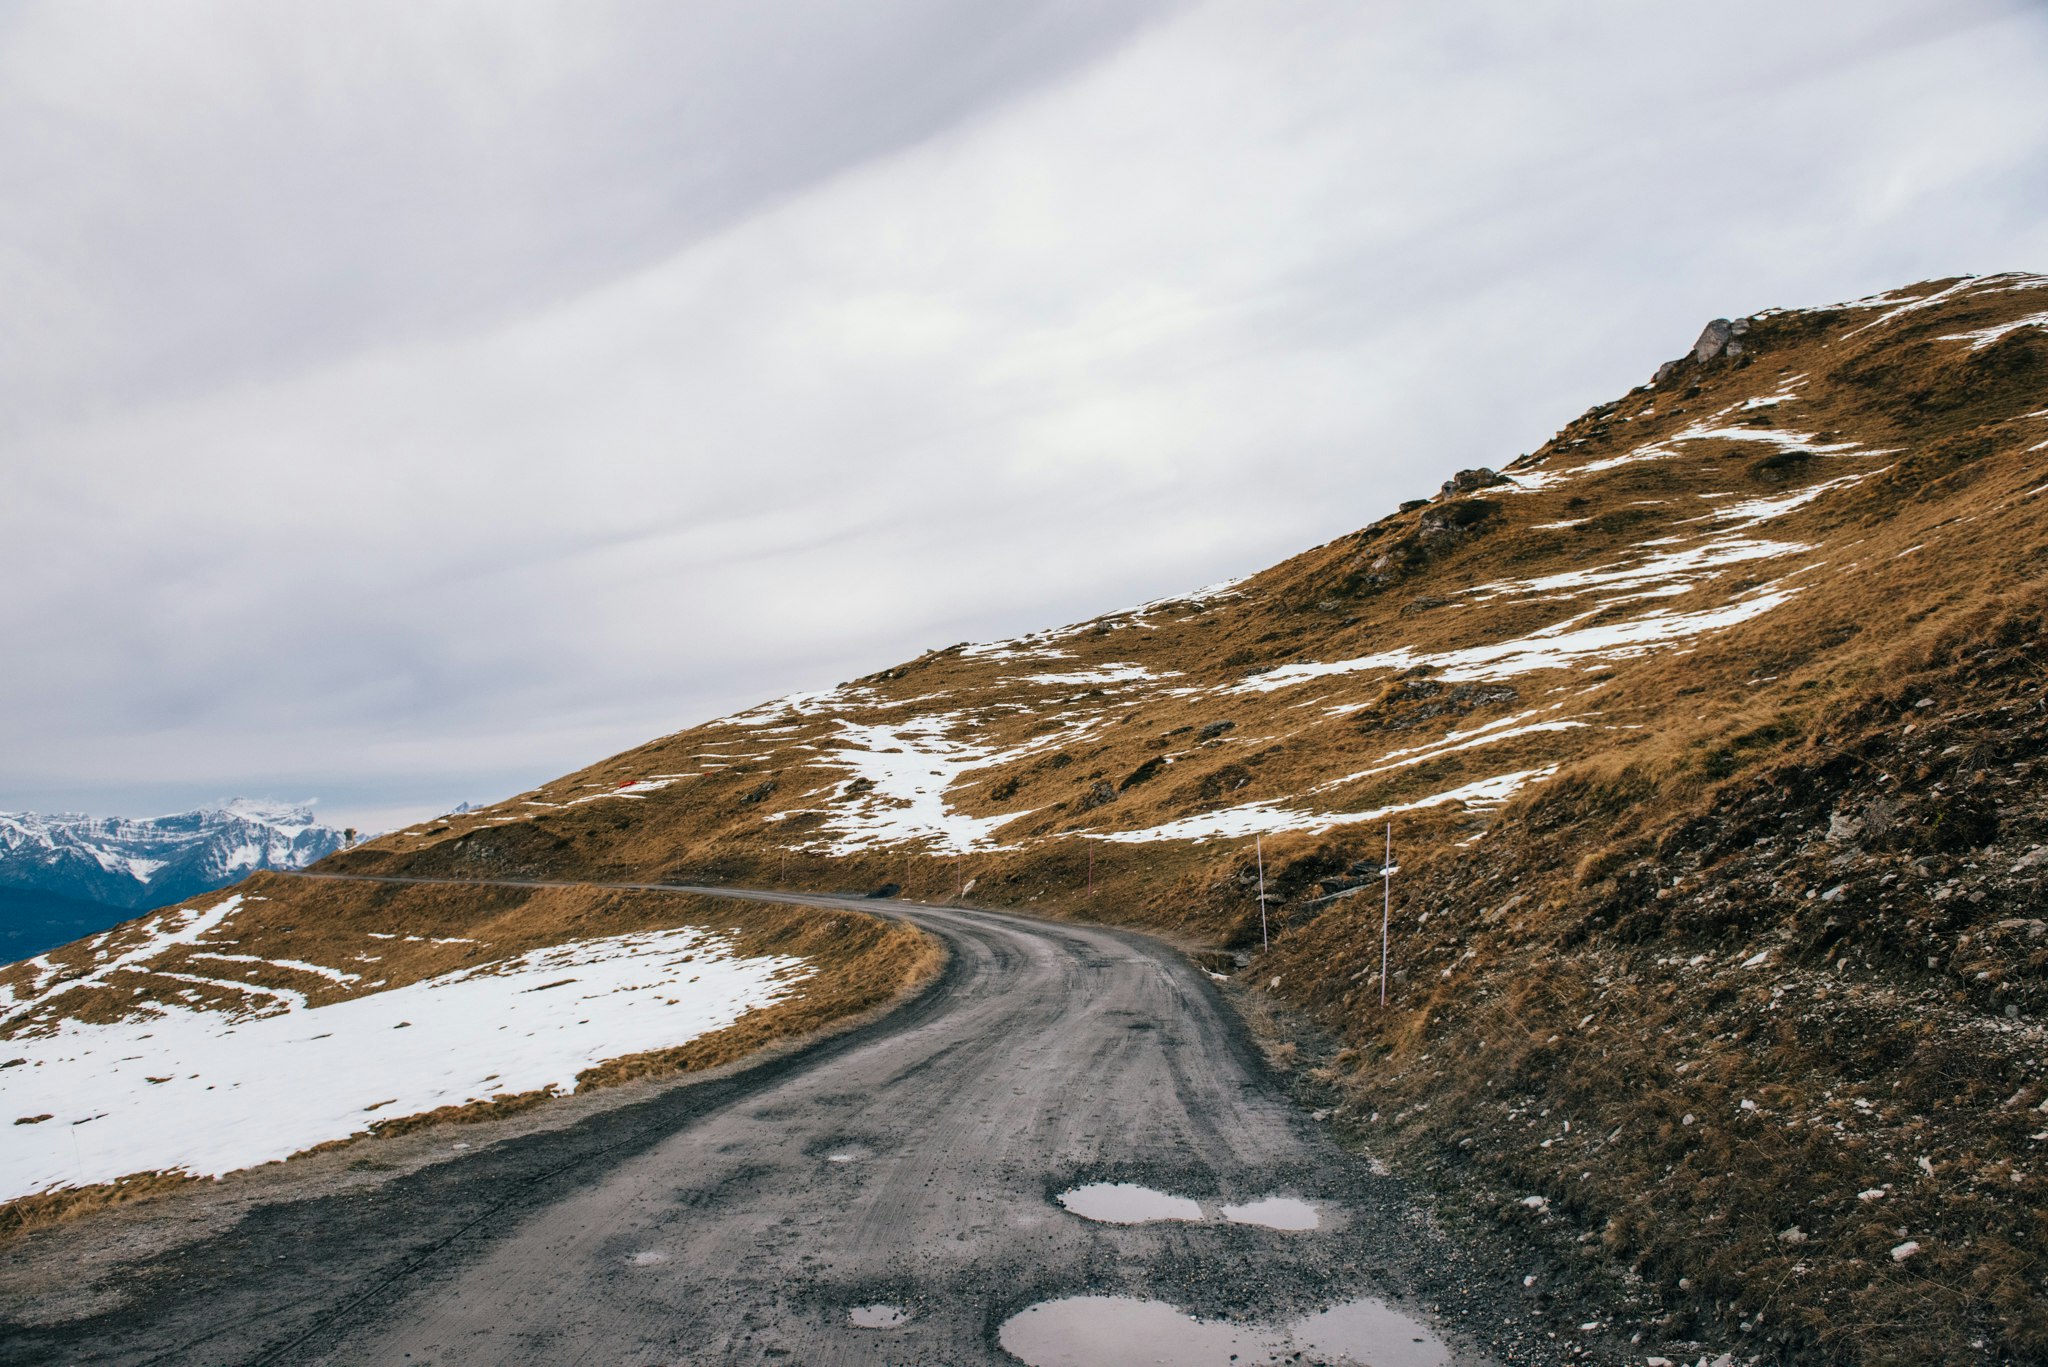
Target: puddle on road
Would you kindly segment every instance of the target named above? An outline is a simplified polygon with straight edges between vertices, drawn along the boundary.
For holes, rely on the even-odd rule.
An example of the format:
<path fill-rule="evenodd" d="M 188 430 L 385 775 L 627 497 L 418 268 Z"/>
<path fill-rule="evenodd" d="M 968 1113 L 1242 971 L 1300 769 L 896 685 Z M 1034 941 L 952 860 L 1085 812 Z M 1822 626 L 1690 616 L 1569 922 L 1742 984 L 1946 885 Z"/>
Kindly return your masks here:
<path fill-rule="evenodd" d="M 1283 1231 L 1308 1231 L 1320 1227 L 1320 1216 L 1315 1206 L 1298 1198 L 1282 1196 L 1272 1196 L 1243 1204 L 1222 1206 L 1220 1212 L 1225 1220 L 1235 1223 L 1250 1224 Z"/>
<path fill-rule="evenodd" d="M 1055 1198 L 1064 1209 L 1093 1221 L 1121 1224 L 1138 1224 L 1159 1221 L 1197 1222 L 1206 1219 L 1199 1202 L 1132 1183 L 1094 1183 L 1070 1189 Z M 1224 1221 L 1292 1232 L 1315 1230 L 1321 1226 L 1321 1217 L 1315 1205 L 1296 1197 L 1270 1196 L 1243 1203 L 1222 1205 L 1219 1212 Z"/>
<path fill-rule="evenodd" d="M 1057 1202 L 1069 1211 L 1093 1221 L 1122 1224 L 1135 1224 L 1156 1221 L 1201 1221 L 1204 1217 L 1198 1202 L 1131 1183 L 1093 1183 L 1071 1189 L 1058 1195 Z"/>
<path fill-rule="evenodd" d="M 884 1303 L 853 1307 L 849 1312 L 849 1319 L 855 1327 L 870 1329 L 887 1329 L 901 1326 L 911 1318 L 910 1312 L 903 1307 Z"/>
<path fill-rule="evenodd" d="M 631 1253 L 627 1259 L 630 1265 L 640 1267 L 656 1265 L 668 1261 L 670 1256 L 667 1252 L 659 1250 L 649 1250 Z"/>
<path fill-rule="evenodd" d="M 1425 1326 L 1374 1298 L 1359 1298 L 1297 1321 L 1289 1329 L 1287 1346 L 1312 1358 L 1366 1364 L 1375 1367 L 1440 1367 L 1450 1361 L 1450 1349 Z"/>
<path fill-rule="evenodd" d="M 1284 1327 L 1200 1320 L 1163 1302 L 1124 1297 L 1078 1296 L 1043 1302 L 1014 1315 L 999 1329 L 999 1346 L 1031 1367 L 1146 1367 L 1163 1362 L 1182 1367 L 1260 1367 L 1307 1362 L 1373 1367 L 1443 1367 L 1451 1360 L 1447 1346 L 1422 1324 L 1371 1298 L 1362 1298 L 1298 1320 Z"/>
<path fill-rule="evenodd" d="M 999 1346 L 1032 1367 L 1145 1367 L 1158 1363 L 1184 1364 L 1188 1367 L 1239 1367 L 1271 1361 L 1266 1345 L 1251 1328 L 1196 1320 L 1165 1303 L 1124 1297 L 1079 1296 L 1036 1304 L 1005 1321 L 999 1332 Z"/>

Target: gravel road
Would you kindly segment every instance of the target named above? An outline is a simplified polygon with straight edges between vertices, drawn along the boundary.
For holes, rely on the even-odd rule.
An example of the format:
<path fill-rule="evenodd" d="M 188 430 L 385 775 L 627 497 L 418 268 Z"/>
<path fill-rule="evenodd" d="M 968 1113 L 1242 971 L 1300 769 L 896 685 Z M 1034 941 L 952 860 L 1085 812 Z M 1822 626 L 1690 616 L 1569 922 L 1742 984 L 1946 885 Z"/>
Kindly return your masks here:
<path fill-rule="evenodd" d="M 1283 1096 L 1205 974 L 1172 948 L 1139 934 L 968 910 L 865 901 L 908 918 L 946 940 L 953 962 L 931 991 L 877 1023 L 728 1077 L 679 1085 L 558 1131 L 503 1139 L 368 1190 L 260 1207 L 228 1231 L 138 1265 L 125 1306 L 64 1324 L 0 1326 L 0 1362 L 441 1364 L 1014 1364 L 997 1344 L 1005 1322 L 1039 1301 L 1085 1295 L 1148 1298 L 1206 1318 L 1275 1325 L 1370 1295 L 1432 1327 L 1457 1363 L 1553 1361 L 1556 1351 L 1520 1300 L 1517 1271 L 1436 1231 L 1392 1181 L 1344 1151 Z M 1061 1207 L 1060 1192 L 1097 1181 L 1136 1183 L 1201 1202 L 1205 1219 L 1120 1225 L 1090 1221 Z M 1278 1194 L 1306 1199 L 1322 1217 L 1316 1230 L 1278 1231 L 1221 1219 L 1219 1206 Z M 1161 1339 L 1144 1361 L 1179 1361 Z M 845 906 L 840 900 L 773 894 L 775 899 Z"/>

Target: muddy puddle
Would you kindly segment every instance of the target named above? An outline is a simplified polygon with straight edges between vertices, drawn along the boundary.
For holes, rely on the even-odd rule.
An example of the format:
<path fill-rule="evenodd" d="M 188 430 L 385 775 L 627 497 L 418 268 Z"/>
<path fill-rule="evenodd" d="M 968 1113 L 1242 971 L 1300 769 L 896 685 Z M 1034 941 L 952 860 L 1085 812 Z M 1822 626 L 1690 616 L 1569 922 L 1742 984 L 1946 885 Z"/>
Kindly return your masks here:
<path fill-rule="evenodd" d="M 1202 1222 L 1208 1215 L 1197 1201 L 1132 1183 L 1092 1183 L 1059 1194 L 1055 1200 L 1068 1211 L 1094 1221 L 1119 1224 L 1139 1224 L 1160 1221 Z M 1247 1203 L 1222 1205 L 1218 1212 L 1225 1221 L 1285 1231 L 1317 1230 L 1322 1220 L 1314 1204 L 1292 1196 L 1267 1196 Z"/>
<path fill-rule="evenodd" d="M 1201 1221 L 1205 1216 L 1198 1202 L 1131 1183 L 1092 1183 L 1061 1192 L 1056 1199 L 1061 1206 L 1073 1213 L 1094 1221 L 1121 1224 L 1137 1224 L 1158 1221 Z"/>
<path fill-rule="evenodd" d="M 1346 1367 L 1442 1367 L 1450 1361 L 1449 1348 L 1424 1325 L 1373 1298 L 1361 1298 L 1279 1326 L 1200 1319 L 1163 1302 L 1124 1297 L 1080 1296 L 1042 1302 L 1012 1316 L 999 1330 L 1000 1347 L 1031 1367 L 1150 1367 L 1161 1362 L 1186 1367 L 1304 1367 L 1308 1364 L 1342 1364 Z"/>
<path fill-rule="evenodd" d="M 1319 1227 L 1321 1220 L 1315 1205 L 1298 1198 L 1283 1196 L 1273 1196 L 1242 1204 L 1225 1204 L 1219 1210 L 1225 1220 L 1235 1223 L 1250 1224 L 1283 1231 L 1309 1231 Z"/>
<path fill-rule="evenodd" d="M 882 1303 L 853 1307 L 849 1312 L 849 1320 L 855 1327 L 867 1329 L 887 1329 L 899 1327 L 908 1322 L 911 1317 L 910 1312 L 902 1306 Z"/>

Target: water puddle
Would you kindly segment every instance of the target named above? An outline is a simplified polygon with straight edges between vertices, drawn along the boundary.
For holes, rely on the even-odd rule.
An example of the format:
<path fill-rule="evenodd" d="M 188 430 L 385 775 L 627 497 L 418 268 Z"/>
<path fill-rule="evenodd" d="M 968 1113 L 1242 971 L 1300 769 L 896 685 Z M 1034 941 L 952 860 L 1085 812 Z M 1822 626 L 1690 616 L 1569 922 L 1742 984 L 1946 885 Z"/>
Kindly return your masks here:
<path fill-rule="evenodd" d="M 1311 1357 L 1345 1362 L 1370 1363 L 1372 1367 L 1440 1367 L 1451 1359 L 1448 1347 L 1423 1325 L 1374 1298 L 1359 1298 L 1297 1321 L 1289 1328 L 1288 1346 Z"/>
<path fill-rule="evenodd" d="M 1283 1231 L 1308 1231 L 1320 1227 L 1320 1217 L 1316 1208 L 1308 1202 L 1293 1197 L 1273 1196 L 1243 1204 L 1222 1206 L 1220 1212 L 1225 1220 L 1236 1223 L 1250 1224 Z"/>
<path fill-rule="evenodd" d="M 998 1332 L 1001 1348 L 1033 1367 L 1150 1367 L 1161 1362 L 1183 1367 L 1263 1367 L 1310 1362 L 1370 1367 L 1443 1367 L 1451 1361 L 1448 1347 L 1424 1326 L 1375 1299 L 1363 1298 L 1278 1326 L 1198 1319 L 1162 1302 L 1125 1297 L 1078 1296 L 1035 1304 L 1007 1320 Z"/>
<path fill-rule="evenodd" d="M 911 1318 L 910 1312 L 903 1307 L 884 1303 L 853 1307 L 849 1312 L 850 1322 L 856 1327 L 867 1329 L 888 1329 L 901 1326 Z"/>
<path fill-rule="evenodd" d="M 1074 1188 L 1060 1194 L 1056 1199 L 1068 1211 L 1094 1221 L 1121 1224 L 1135 1224 L 1156 1221 L 1201 1221 L 1204 1217 L 1198 1202 L 1131 1183 L 1094 1183 Z"/>

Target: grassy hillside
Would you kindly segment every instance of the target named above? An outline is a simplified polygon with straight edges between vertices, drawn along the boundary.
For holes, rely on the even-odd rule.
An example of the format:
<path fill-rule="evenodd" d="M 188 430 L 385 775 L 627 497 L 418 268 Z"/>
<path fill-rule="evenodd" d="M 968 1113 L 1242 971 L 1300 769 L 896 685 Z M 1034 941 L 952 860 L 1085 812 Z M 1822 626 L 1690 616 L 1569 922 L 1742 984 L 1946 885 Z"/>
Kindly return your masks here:
<path fill-rule="evenodd" d="M 1766 312 L 1717 332 L 1646 385 L 1578 417 L 1542 447 L 1241 582 L 997 645 L 960 646 L 652 742 L 492 808 L 393 835 L 336 863 L 363 871 L 619 875 L 819 888 L 879 888 L 1176 928 L 1238 950 L 1243 974 L 1310 1012 L 1345 1045 L 1321 1077 L 1347 1097 L 1337 1117 L 1381 1153 L 1582 1261 L 1655 1342 L 1728 1339 L 1824 1360 L 1908 1363 L 2048 1354 L 2048 1240 L 2036 1163 L 2048 1130 L 2043 1041 L 2042 629 L 2048 594 L 2048 278 L 1941 280 L 1828 309 Z M 1388 1007 L 1380 1008 L 1379 849 L 1391 820 L 1400 858 Z M 1254 837 L 1263 841 L 1274 944 L 1260 954 Z"/>
<path fill-rule="evenodd" d="M 2037 1164 L 2048 1133 L 2044 1006 L 2043 627 L 2048 585 L 2048 278 L 2002 276 L 1929 283 L 1828 309 L 1766 312 L 1714 331 L 1651 382 L 1576 418 L 1547 443 L 1246 580 L 1004 643 L 951 646 L 863 678 L 670 735 L 492 807 L 396 833 L 325 862 L 328 870 L 482 878 L 550 876 L 901 892 L 1171 928 L 1232 951 L 1239 975 L 1306 1011 L 1342 1045 L 1316 1079 L 1341 1099 L 1335 1121 L 1392 1162 L 1568 1256 L 1655 1347 L 1735 1341 L 1798 1359 L 1880 1364 L 2048 1356 L 2048 1231 Z M 1382 985 L 1378 864 L 1389 821 L 1399 857 L 1389 983 Z M 1262 844 L 1273 944 L 1262 951 L 1255 840 Z"/>

